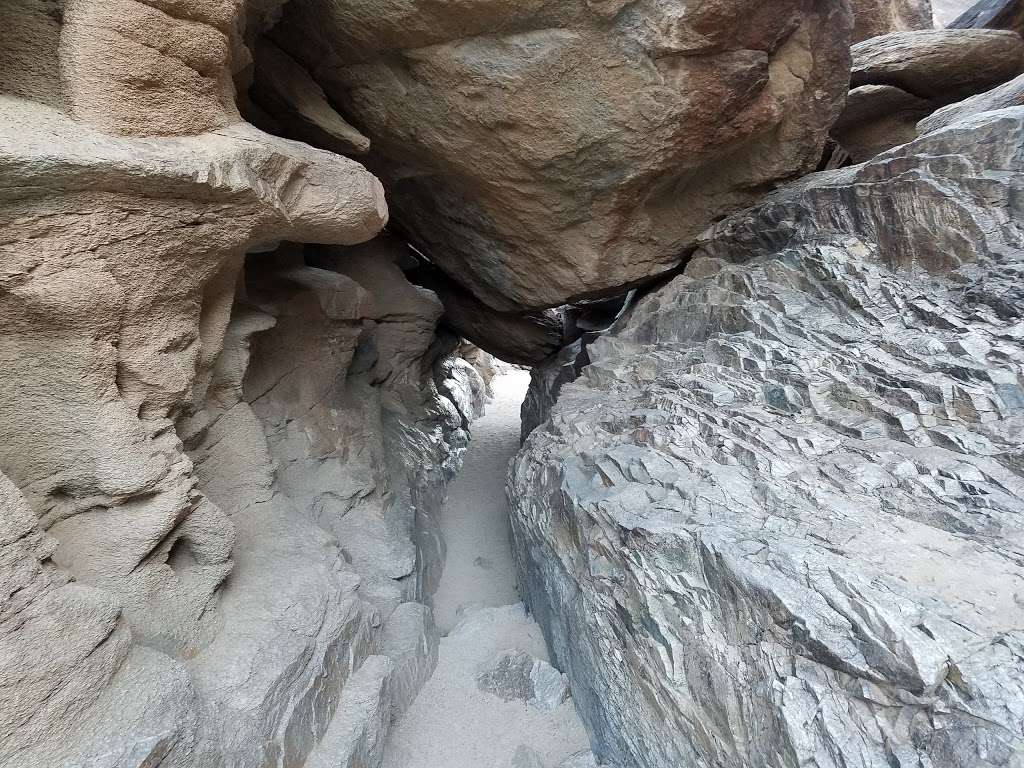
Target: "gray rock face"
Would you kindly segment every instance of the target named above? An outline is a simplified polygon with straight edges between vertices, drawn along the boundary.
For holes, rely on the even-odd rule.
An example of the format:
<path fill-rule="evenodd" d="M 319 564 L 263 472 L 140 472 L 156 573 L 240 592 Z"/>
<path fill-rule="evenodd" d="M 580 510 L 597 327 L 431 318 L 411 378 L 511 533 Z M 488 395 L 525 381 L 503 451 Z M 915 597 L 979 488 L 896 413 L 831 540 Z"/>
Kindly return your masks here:
<path fill-rule="evenodd" d="M 480 667 L 477 674 L 477 685 L 480 690 L 492 693 L 506 701 L 520 700 L 542 711 L 550 711 L 556 709 L 569 698 L 569 691 L 566 677 L 549 664 L 523 651 L 512 649 L 501 652 Z"/>
<path fill-rule="evenodd" d="M 917 126 L 917 133 L 924 134 L 951 125 L 967 116 L 1011 107 L 1024 106 L 1024 74 L 993 89 L 940 109 L 920 121 Z"/>
<path fill-rule="evenodd" d="M 814 167 L 846 89 L 852 21 L 846 2 L 821 0 L 713 0 L 697 3 L 611 0 L 414 2 L 291 0 L 271 38 L 300 62 L 372 143 L 369 166 L 386 183 L 395 214 L 420 251 L 490 307 L 506 312 L 555 307 L 572 299 L 610 292 L 677 267 L 681 254 L 713 219 L 752 202 L 765 188 Z"/>
<path fill-rule="evenodd" d="M 1019 551 L 1024 529 L 1022 284 L 1024 211 L 1018 189 L 1024 158 L 1024 107 L 972 116 L 862 166 L 808 178 L 714 229 L 683 277 L 643 299 L 617 329 L 588 348 L 592 362 L 577 382 L 565 385 L 548 422 L 533 432 L 509 473 L 514 540 L 527 602 L 545 630 L 557 663 L 573 680 L 574 700 L 589 727 L 599 757 L 630 766 L 786 767 L 1019 766 L 1024 752 L 1024 572 Z"/>
<path fill-rule="evenodd" d="M 1019 32 L 1024 32 L 1024 5 L 1018 0 L 981 0 L 971 6 L 962 2 L 957 4 L 963 12 L 950 21 L 949 26 L 953 28 L 977 28 L 1010 29 Z"/>

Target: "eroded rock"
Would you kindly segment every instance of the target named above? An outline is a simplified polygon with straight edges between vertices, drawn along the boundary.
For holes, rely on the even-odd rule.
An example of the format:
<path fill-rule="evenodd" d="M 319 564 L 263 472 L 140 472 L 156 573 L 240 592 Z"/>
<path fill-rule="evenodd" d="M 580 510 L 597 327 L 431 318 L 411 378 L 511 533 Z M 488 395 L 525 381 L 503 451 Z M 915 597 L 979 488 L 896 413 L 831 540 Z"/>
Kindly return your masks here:
<path fill-rule="evenodd" d="M 1017 33 L 1001 30 L 956 30 L 948 29 L 897 33 L 867 40 L 853 47 L 852 87 L 871 85 L 886 85 L 896 87 L 921 98 L 944 100 L 948 103 L 989 89 L 1014 78 L 1024 71 L 1024 41 Z"/>

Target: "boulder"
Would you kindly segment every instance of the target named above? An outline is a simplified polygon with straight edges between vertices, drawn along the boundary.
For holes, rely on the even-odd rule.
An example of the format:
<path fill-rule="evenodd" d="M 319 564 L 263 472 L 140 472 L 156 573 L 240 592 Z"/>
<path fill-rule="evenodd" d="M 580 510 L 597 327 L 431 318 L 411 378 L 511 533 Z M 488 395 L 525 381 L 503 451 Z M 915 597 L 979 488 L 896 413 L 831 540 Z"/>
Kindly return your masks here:
<path fill-rule="evenodd" d="M 1024 283 L 1024 209 L 1017 187 L 1024 156 L 1024 107 L 969 116 L 860 166 L 810 176 L 712 229 L 684 275 L 640 300 L 614 330 L 589 346 L 590 364 L 575 383 L 565 384 L 548 420 L 531 434 L 509 472 L 513 536 L 524 598 L 544 629 L 556 664 L 573 679 L 574 699 L 601 759 L 641 768 L 765 766 L 1011 768 L 1024 752 L 1024 573 L 1018 551 L 1024 531 L 1024 473 L 1021 456 Z"/>
<path fill-rule="evenodd" d="M 520 700 L 542 711 L 555 710 L 570 697 L 567 678 L 547 663 L 521 650 L 512 649 L 499 652 L 491 659 L 481 664 L 476 675 L 477 685 L 480 690 L 493 694 L 505 701 Z"/>
<path fill-rule="evenodd" d="M 1017 33 L 1001 30 L 934 30 L 896 33 L 864 41 L 854 46 L 851 86 L 882 85 L 895 86 L 917 97 L 949 103 L 989 89 L 1014 78 L 1024 71 L 1024 41 Z"/>
<path fill-rule="evenodd" d="M 460 0 L 456 3 L 292 0 L 270 38 L 310 72 L 329 97 L 373 144 L 367 164 L 388 186 L 390 205 L 414 245 L 485 304 L 504 313 L 540 309 L 611 292 L 673 269 L 709 222 L 755 200 L 765 189 L 816 166 L 830 124 L 841 108 L 848 77 L 851 19 L 846 4 L 825 0 L 728 0 L 682 5 L 654 0 L 507 4 L 488 0 Z"/>

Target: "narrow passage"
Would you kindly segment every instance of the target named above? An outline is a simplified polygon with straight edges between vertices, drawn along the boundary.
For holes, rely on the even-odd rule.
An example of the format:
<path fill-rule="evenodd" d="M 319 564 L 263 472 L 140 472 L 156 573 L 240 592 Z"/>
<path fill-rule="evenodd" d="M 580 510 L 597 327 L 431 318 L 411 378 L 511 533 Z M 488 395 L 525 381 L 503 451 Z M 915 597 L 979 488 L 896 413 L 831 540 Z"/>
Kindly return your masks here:
<path fill-rule="evenodd" d="M 508 507 L 504 489 L 507 465 L 517 450 L 520 425 L 519 409 L 529 381 L 529 373 L 515 369 L 494 379 L 495 396 L 484 417 L 477 421 L 461 473 L 451 484 L 441 523 L 447 546 L 445 569 L 435 600 L 435 618 L 442 634 L 437 670 L 391 733 L 383 768 L 496 768 L 537 766 L 537 757 L 545 768 L 554 767 L 568 757 L 589 748 L 584 730 L 570 699 L 548 711 L 518 699 L 508 700 L 478 687 L 477 673 L 501 652 L 515 649 L 547 662 L 547 654 L 540 628 L 526 613 L 516 590 L 516 574 L 509 541 Z"/>

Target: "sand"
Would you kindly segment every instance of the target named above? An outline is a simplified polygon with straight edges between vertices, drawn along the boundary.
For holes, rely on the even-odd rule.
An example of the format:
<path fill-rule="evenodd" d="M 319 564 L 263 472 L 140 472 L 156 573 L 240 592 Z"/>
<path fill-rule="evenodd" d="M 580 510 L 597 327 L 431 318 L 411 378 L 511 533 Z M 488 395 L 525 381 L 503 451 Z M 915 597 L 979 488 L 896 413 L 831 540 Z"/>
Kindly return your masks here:
<path fill-rule="evenodd" d="M 586 735 L 570 700 L 552 712 L 541 712 L 519 701 L 506 702 L 477 688 L 475 677 L 479 665 L 504 649 L 517 648 L 548 660 L 540 629 L 520 603 L 509 541 L 508 510 L 504 487 L 508 463 L 518 448 L 519 409 L 530 375 L 516 370 L 495 379 L 495 398 L 484 417 L 476 422 L 463 469 L 451 486 L 441 522 L 448 548 L 444 574 L 435 601 L 435 615 L 442 633 L 437 670 L 390 735 L 382 768 L 506 768 L 518 746 L 525 745 L 538 752 L 545 766 L 555 766 L 570 755 L 589 748 Z"/>

